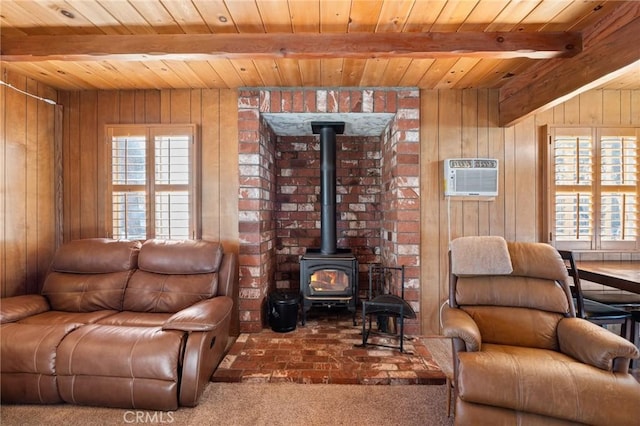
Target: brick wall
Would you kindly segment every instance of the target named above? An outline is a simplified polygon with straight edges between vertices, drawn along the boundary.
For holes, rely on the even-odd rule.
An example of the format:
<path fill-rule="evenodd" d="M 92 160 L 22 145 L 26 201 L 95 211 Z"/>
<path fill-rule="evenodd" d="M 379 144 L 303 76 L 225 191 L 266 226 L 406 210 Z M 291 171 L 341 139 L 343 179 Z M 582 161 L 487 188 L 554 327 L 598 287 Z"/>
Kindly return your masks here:
<path fill-rule="evenodd" d="M 320 248 L 320 157 L 318 137 L 307 136 L 303 137 L 279 137 L 276 147 L 276 218 L 277 260 L 276 287 L 299 290 L 299 258 L 307 248 Z M 365 282 L 368 263 L 380 262 L 380 225 L 382 217 L 380 207 L 380 157 L 381 137 L 338 136 L 336 138 L 336 173 L 337 247 L 351 249 L 361 265 L 360 281 Z"/>
<path fill-rule="evenodd" d="M 419 194 L 419 91 L 404 89 L 297 89 L 245 90 L 239 92 L 240 190 L 239 198 L 240 230 L 240 328 L 242 332 L 258 332 L 266 323 L 264 306 L 268 292 L 276 288 L 299 289 L 299 257 L 307 247 L 320 247 L 319 142 L 315 136 L 277 136 L 261 118 L 260 113 L 333 113 L 369 113 L 376 112 L 395 113 L 394 119 L 380 137 L 337 136 L 337 227 L 338 247 L 352 248 L 361 266 L 361 290 L 366 284 L 367 264 L 373 262 L 406 266 L 406 298 L 419 313 L 419 233 L 420 229 Z M 419 320 L 406 323 L 406 334 L 419 333 Z"/>

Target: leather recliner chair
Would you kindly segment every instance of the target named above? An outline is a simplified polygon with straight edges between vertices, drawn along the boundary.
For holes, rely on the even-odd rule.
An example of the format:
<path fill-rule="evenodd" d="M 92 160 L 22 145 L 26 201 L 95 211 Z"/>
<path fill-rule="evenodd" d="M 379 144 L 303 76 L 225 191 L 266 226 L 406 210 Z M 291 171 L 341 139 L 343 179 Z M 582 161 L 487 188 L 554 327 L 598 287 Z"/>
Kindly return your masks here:
<path fill-rule="evenodd" d="M 567 270 L 558 252 L 552 246 L 541 243 L 509 242 L 500 237 L 463 237 L 452 241 L 450 251 L 450 298 L 442 313 L 444 335 L 452 338 L 454 362 L 455 425 L 541 424 L 548 425 L 582 424 L 603 425 L 633 425 L 640 419 L 640 384 L 628 372 L 630 360 L 639 357 L 638 349 L 633 344 L 601 327 L 576 317 L 567 279 Z"/>

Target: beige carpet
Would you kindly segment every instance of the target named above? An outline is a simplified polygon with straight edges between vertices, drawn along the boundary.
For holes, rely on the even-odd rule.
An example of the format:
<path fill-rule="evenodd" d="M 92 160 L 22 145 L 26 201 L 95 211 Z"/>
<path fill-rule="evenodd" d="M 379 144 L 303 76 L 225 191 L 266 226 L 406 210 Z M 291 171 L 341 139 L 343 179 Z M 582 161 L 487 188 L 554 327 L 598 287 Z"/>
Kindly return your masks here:
<path fill-rule="evenodd" d="M 102 408 L 67 405 L 42 406 L 30 405 L 4 405 L 0 407 L 0 422 L 3 426 L 14 425 L 57 425 L 123 425 L 134 424 L 255 426 L 262 425 L 312 426 L 319 425 L 356 425 L 405 426 L 453 425 L 453 420 L 446 415 L 446 386 L 409 385 L 387 386 L 304 384 L 209 383 L 197 408 L 181 408 L 174 412 L 160 412 Z"/>

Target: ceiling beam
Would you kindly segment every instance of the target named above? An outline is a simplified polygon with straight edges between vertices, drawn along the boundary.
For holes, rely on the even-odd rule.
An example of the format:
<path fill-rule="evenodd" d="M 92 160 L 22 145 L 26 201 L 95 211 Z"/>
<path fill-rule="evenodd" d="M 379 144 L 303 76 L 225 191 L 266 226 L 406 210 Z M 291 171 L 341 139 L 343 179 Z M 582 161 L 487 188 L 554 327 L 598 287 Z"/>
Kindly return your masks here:
<path fill-rule="evenodd" d="M 471 57 L 504 59 L 518 57 L 544 59 L 575 56 L 582 50 L 582 35 L 575 32 L 455 32 L 451 33 L 434 32 L 430 33 L 367 33 L 321 34 L 304 33 L 288 34 L 206 34 L 146 35 L 64 35 L 2 36 L 0 40 L 0 61 L 69 61 L 132 60 L 136 61 L 169 59 L 178 60 L 207 60 L 216 58 L 237 59 L 271 59 L 286 58 L 301 59 L 344 58 L 388 58 L 401 56 L 415 58 Z"/>
<path fill-rule="evenodd" d="M 606 18 L 584 32 L 585 45 L 582 52 L 570 58 L 559 60 L 552 60 L 536 63 L 522 74 L 512 79 L 500 89 L 499 104 L 499 126 L 510 126 L 533 114 L 540 112 L 557 105 L 579 94 L 602 85 L 629 71 L 636 70 L 640 67 L 640 51 L 638 35 L 640 31 L 640 2 L 631 2 L 623 5 Z"/>

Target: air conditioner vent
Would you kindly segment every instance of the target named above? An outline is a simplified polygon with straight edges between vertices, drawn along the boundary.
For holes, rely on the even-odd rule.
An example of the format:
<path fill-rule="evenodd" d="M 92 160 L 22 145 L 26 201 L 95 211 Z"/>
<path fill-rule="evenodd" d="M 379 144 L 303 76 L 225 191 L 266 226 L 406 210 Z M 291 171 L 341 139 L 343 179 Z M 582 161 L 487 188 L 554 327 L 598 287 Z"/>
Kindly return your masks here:
<path fill-rule="evenodd" d="M 445 196 L 498 196 L 498 159 L 474 158 L 458 158 L 445 160 L 444 168 Z"/>

